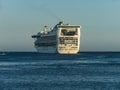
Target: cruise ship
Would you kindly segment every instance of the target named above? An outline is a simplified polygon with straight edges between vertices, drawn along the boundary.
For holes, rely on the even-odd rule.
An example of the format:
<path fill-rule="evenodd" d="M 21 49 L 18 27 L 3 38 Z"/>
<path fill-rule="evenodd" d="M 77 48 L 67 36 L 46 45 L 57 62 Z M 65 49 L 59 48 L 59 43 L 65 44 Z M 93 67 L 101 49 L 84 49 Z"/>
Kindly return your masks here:
<path fill-rule="evenodd" d="M 43 30 L 42 31 L 37 33 L 37 35 L 32 35 L 32 38 L 36 39 L 35 40 L 34 45 L 36 49 L 39 53 L 52 53 L 67 54 L 77 54 L 79 52 L 80 48 L 80 30 L 81 26 L 77 25 L 65 24 L 63 22 L 59 22 L 58 24 L 54 26 L 55 27 L 51 29 L 49 28 L 47 27 L 49 26 L 44 26 Z"/>

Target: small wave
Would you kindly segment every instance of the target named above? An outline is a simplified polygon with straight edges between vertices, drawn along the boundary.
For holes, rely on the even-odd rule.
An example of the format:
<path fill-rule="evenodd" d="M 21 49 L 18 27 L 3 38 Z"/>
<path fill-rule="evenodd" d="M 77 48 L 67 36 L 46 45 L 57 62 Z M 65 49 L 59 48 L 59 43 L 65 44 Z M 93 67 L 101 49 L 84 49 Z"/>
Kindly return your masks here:
<path fill-rule="evenodd" d="M 100 65 L 104 64 L 102 65 L 108 64 L 113 65 L 117 64 L 115 65 L 120 65 L 120 61 L 113 61 L 109 60 L 111 61 L 96 60 L 39 60 L 41 61 L 36 61 L 22 62 L 0 62 L 0 66 L 9 66 L 22 65 L 26 66 L 31 65 L 29 66 L 38 65 L 43 65 L 41 66 L 48 65 L 67 65 L 78 64 L 82 64 L 80 65 L 84 64 L 91 65 L 95 64 L 93 65 L 102 64 Z"/>
<path fill-rule="evenodd" d="M 50 83 L 49 82 L 53 83 L 66 82 L 77 81 L 82 82 L 80 81 L 93 82 L 119 82 L 120 81 L 120 77 L 118 76 L 119 77 L 114 77 L 114 78 L 110 76 L 101 76 L 103 77 L 99 76 L 88 76 L 84 77 L 79 75 L 69 76 L 59 76 L 61 75 L 57 76 L 48 76 L 38 75 L 40 76 L 36 75 L 38 76 L 34 75 L 30 75 L 32 76 L 27 77 L 29 76 L 18 76 L 15 78 L 9 78 L 11 79 L 3 77 L 1 80 L 3 80 L 3 81 L 8 83 L 9 82 L 13 83 L 14 82 L 18 82 L 16 83 L 20 82 L 18 83 L 22 82 L 26 83 L 24 82 L 39 82 L 44 83 L 42 82 L 46 83 Z"/>
<path fill-rule="evenodd" d="M 0 70 L 5 70 L 3 71 L 7 70 L 11 71 L 10 70 L 12 71 L 13 70 L 21 70 L 17 68 L 13 68 L 1 67 Z"/>
<path fill-rule="evenodd" d="M 21 65 L 26 65 L 30 63 L 25 62 L 0 62 L 0 66 L 8 66 Z"/>
<path fill-rule="evenodd" d="M 102 59 L 106 57 L 105 55 L 101 55 L 96 57 L 98 59 Z"/>

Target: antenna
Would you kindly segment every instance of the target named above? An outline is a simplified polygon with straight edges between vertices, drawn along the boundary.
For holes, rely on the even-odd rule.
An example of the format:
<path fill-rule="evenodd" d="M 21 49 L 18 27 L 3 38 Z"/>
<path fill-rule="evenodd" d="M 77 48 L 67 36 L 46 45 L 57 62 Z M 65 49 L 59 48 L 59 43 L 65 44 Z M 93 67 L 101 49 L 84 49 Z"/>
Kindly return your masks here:
<path fill-rule="evenodd" d="M 57 15 L 52 11 L 54 10 L 50 10 L 52 9 L 45 7 L 41 7 L 43 8 L 45 13 L 47 13 L 52 17 L 56 19 L 57 21 L 61 21 L 61 19 L 57 16 L 59 15 Z"/>

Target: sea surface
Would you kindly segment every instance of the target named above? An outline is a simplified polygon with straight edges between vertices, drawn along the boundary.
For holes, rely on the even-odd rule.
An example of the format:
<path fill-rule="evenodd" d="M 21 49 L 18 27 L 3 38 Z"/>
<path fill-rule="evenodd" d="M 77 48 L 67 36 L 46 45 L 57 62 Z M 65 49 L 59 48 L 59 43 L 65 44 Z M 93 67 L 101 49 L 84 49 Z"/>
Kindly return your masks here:
<path fill-rule="evenodd" d="M 78 54 L 74 55 L 69 55 L 49 54 L 42 54 L 31 52 L 7 52 L 3 54 L 0 54 L 0 90 L 120 90 L 120 53 L 118 52 L 82 52 Z"/>

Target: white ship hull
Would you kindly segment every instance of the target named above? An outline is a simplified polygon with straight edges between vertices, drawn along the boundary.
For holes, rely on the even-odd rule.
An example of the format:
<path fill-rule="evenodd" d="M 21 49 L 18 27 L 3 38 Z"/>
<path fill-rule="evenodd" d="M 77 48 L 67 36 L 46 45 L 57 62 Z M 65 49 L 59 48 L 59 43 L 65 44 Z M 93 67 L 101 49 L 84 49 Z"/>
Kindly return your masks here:
<path fill-rule="evenodd" d="M 71 46 L 67 46 L 67 47 L 62 49 L 61 47 L 60 49 L 58 48 L 59 49 L 58 52 L 58 53 L 63 54 L 77 54 L 79 52 L 79 48 L 77 47 Z"/>
<path fill-rule="evenodd" d="M 56 48 L 57 47 L 41 47 L 35 46 L 35 47 L 37 51 L 37 52 L 42 53 L 57 53 Z"/>

